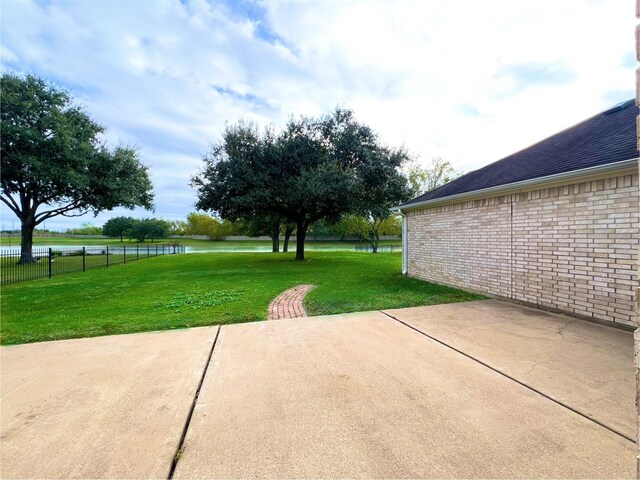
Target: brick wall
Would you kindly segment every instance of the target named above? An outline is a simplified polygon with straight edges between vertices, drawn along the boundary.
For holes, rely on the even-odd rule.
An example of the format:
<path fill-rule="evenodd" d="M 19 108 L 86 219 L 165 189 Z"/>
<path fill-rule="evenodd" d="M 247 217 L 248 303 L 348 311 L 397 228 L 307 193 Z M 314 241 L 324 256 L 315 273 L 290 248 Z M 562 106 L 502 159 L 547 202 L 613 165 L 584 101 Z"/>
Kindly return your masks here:
<path fill-rule="evenodd" d="M 509 296 L 511 287 L 510 266 L 511 249 L 510 244 L 510 227 L 507 221 L 510 217 L 511 207 L 509 197 L 497 197 L 473 202 L 468 202 L 409 212 L 407 225 L 408 251 L 408 274 L 414 276 L 440 283 L 459 286 L 501 296 Z"/>
<path fill-rule="evenodd" d="M 637 271 L 640 218 L 638 174 L 620 176 L 443 206 L 407 212 L 408 274 L 419 278 L 525 302 L 548 308 L 634 326 L 634 290 L 638 283 Z"/>

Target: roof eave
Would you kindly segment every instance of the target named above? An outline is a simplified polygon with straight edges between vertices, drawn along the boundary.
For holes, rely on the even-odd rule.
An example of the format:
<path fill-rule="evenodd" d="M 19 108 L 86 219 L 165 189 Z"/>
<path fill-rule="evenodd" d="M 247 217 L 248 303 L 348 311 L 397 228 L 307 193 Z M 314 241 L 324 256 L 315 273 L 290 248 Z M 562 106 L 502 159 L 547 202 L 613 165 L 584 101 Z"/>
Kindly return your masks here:
<path fill-rule="evenodd" d="M 487 188 L 413 203 L 400 205 L 391 209 L 392 210 L 400 213 L 413 210 L 440 205 L 461 202 L 483 197 L 503 195 L 510 193 L 517 193 L 523 190 L 528 190 L 542 185 L 551 186 L 573 180 L 586 179 L 590 177 L 597 176 L 604 174 L 633 169 L 638 170 L 638 157 L 627 160 L 551 175 Z"/>

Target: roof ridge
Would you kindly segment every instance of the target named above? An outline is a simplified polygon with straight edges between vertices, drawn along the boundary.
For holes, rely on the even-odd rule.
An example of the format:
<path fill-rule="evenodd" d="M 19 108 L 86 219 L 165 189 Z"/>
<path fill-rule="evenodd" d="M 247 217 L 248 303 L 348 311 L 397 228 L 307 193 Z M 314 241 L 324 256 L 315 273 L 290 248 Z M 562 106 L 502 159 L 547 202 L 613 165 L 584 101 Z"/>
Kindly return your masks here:
<path fill-rule="evenodd" d="M 632 106 L 637 109 L 634 99 L 629 99 L 594 115 L 498 160 L 470 172 L 446 184 L 424 193 L 405 203 L 405 205 L 436 198 L 441 198 L 462 193 L 544 176 L 625 160 L 637 157 L 636 140 L 635 112 L 626 112 Z"/>

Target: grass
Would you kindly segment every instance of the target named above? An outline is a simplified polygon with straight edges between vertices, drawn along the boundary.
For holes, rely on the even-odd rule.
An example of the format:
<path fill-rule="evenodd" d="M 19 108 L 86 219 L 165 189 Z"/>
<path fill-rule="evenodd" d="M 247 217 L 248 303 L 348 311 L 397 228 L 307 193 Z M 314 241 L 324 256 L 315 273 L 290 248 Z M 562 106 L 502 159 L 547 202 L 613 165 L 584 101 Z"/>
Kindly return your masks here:
<path fill-rule="evenodd" d="M 166 256 L 113 267 L 6 286 L 1 290 L 0 341 L 4 345 L 59 339 L 254 321 L 266 319 L 268 304 L 282 291 L 302 283 L 309 283 L 318 286 L 306 296 L 306 308 L 310 315 L 338 313 L 456 302 L 484 298 L 463 291 L 402 276 L 400 254 L 373 254 L 350 252 L 308 252 L 306 262 L 295 262 L 292 254 L 250 253 L 224 253 Z"/>

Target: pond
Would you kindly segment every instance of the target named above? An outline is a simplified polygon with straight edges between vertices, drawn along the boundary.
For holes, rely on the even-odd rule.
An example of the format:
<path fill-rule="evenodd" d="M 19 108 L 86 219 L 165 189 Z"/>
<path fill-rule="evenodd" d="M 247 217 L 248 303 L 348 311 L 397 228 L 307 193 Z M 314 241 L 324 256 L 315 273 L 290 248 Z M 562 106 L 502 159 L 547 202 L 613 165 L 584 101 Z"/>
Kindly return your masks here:
<path fill-rule="evenodd" d="M 271 244 L 257 245 L 253 244 L 239 245 L 236 243 L 229 245 L 224 245 L 224 242 L 218 242 L 213 245 L 203 245 L 193 246 L 185 245 L 185 253 L 193 253 L 232 252 L 239 253 L 244 252 L 248 253 L 267 252 L 271 252 Z M 356 248 L 353 244 L 337 243 L 334 245 L 308 243 L 304 246 L 306 251 L 352 251 Z M 49 245 L 34 245 L 34 250 L 42 251 L 50 248 L 54 250 L 81 250 L 84 245 L 62 245 L 51 244 Z M 4 246 L 0 247 L 0 254 L 4 253 L 13 252 L 19 249 L 19 246 Z M 86 251 L 99 249 L 107 247 L 97 245 L 85 245 Z M 109 247 L 111 252 L 117 252 L 120 247 L 111 245 Z M 289 252 L 295 252 L 295 244 L 289 246 Z M 127 253 L 131 249 L 135 249 L 135 244 L 133 245 L 127 245 Z M 141 251 L 148 246 L 145 244 L 140 246 Z M 150 246 L 153 250 L 153 245 Z"/>
<path fill-rule="evenodd" d="M 271 245 L 233 245 L 229 246 L 217 245 L 212 246 L 198 246 L 196 247 L 186 246 L 186 253 L 199 253 L 222 252 L 245 252 L 249 253 L 260 252 L 271 252 L 272 248 Z M 307 243 L 305 246 L 305 251 L 354 251 L 354 245 L 343 244 L 329 245 L 324 244 L 316 245 Z M 295 245 L 289 245 L 289 252 L 295 252 Z"/>

